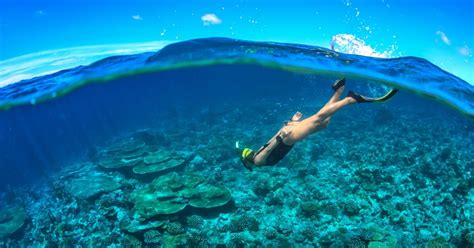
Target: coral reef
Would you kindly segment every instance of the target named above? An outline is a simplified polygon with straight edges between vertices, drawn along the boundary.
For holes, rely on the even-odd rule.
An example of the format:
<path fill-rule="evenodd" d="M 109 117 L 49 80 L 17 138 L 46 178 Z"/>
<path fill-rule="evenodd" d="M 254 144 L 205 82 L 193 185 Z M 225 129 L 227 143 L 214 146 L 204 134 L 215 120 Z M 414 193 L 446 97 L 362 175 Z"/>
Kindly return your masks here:
<path fill-rule="evenodd" d="M 232 232 L 242 232 L 247 230 L 248 231 L 253 231 L 255 232 L 259 230 L 259 224 L 256 218 L 250 216 L 244 215 L 232 219 L 229 225 L 228 229 Z"/>
<path fill-rule="evenodd" d="M 125 235 L 123 243 L 124 246 L 128 248 L 141 248 L 142 246 L 142 245 L 141 241 L 137 238 L 131 235 Z"/>
<path fill-rule="evenodd" d="M 25 222 L 26 216 L 25 210 L 21 207 L 16 206 L 12 206 L 7 208 L 0 211 L 0 239 L 3 239 L 11 235 L 17 231 L 23 226 Z"/>
<path fill-rule="evenodd" d="M 201 216 L 197 215 L 192 215 L 188 217 L 187 218 L 187 225 L 190 227 L 195 228 L 199 228 L 204 224 L 204 220 Z"/>
<path fill-rule="evenodd" d="M 137 174 L 145 174 L 161 172 L 173 168 L 177 167 L 183 164 L 186 161 L 182 158 L 169 158 L 165 160 L 153 160 L 152 159 L 153 163 L 149 161 L 145 160 L 144 163 L 141 164 L 133 168 L 133 172 Z M 155 161 L 159 161 L 160 162 L 155 162 Z M 147 157 L 144 158 L 147 159 Z"/>
<path fill-rule="evenodd" d="M 137 221 L 132 221 L 129 223 L 125 223 L 125 225 L 122 229 L 130 233 L 135 233 L 144 231 L 150 229 L 154 229 L 162 227 L 166 224 L 164 221 L 152 221 L 144 224 L 140 223 Z"/>
<path fill-rule="evenodd" d="M 109 176 L 99 174 L 97 175 L 92 175 L 84 177 L 72 179 L 66 183 L 65 191 L 72 196 L 76 198 L 82 199 L 86 199 L 97 195 L 105 192 L 109 192 L 117 189 L 121 187 L 121 184 Z"/>
<path fill-rule="evenodd" d="M 124 134 L 95 148 L 96 152 L 78 160 L 53 173 L 36 185 L 13 189 L 0 194 L 0 247 L 279 247 L 472 247 L 474 243 L 472 220 L 474 205 L 474 162 L 472 158 L 474 131 L 466 129 L 467 123 L 457 119 L 449 125 L 442 122 L 427 122 L 415 114 L 396 112 L 389 114 L 374 110 L 361 112 L 334 119 L 328 129 L 300 143 L 276 166 L 260 168 L 250 172 L 243 168 L 229 143 L 238 137 L 243 144 L 259 144 L 272 135 L 279 117 L 274 113 L 285 113 L 291 106 L 282 104 L 275 107 L 272 101 L 262 100 L 256 108 L 235 107 L 211 121 L 198 115 L 189 117 L 186 121 L 175 123 L 163 120 L 153 128 Z M 264 121 L 247 113 L 270 117 Z M 462 130 L 463 135 L 451 135 Z"/>
<path fill-rule="evenodd" d="M 146 152 L 146 148 L 145 143 L 141 140 L 133 138 L 123 138 L 115 141 L 109 146 L 102 150 L 98 156 L 99 158 L 99 165 L 107 169 L 117 169 L 122 167 L 133 166 L 137 165 L 142 162 L 143 158 L 142 156 Z"/>
<path fill-rule="evenodd" d="M 449 248 L 451 247 L 449 243 L 442 237 L 438 237 L 434 239 L 429 241 L 426 246 L 428 248 Z"/>
<path fill-rule="evenodd" d="M 144 233 L 144 242 L 147 244 L 155 244 L 160 243 L 161 239 L 161 233 L 155 230 L 150 230 Z"/>
<path fill-rule="evenodd" d="M 169 234 L 174 235 L 182 234 L 185 233 L 185 230 L 183 225 L 178 222 L 171 222 L 166 225 L 166 230 Z"/>
<path fill-rule="evenodd" d="M 181 247 L 185 246 L 188 242 L 188 236 L 183 234 L 180 234 L 175 236 L 171 235 L 165 235 L 162 239 L 162 247 L 167 248 Z"/>
<path fill-rule="evenodd" d="M 146 218 L 162 214 L 173 214 L 181 211 L 188 205 L 198 208 L 210 208 L 217 207 L 227 204 L 231 199 L 231 193 L 224 187 L 211 185 L 206 182 L 204 177 L 193 174 L 178 175 L 177 173 L 170 173 L 157 178 L 150 184 L 141 189 L 136 191 L 131 194 L 130 199 L 134 204 L 134 208 L 139 215 Z"/>

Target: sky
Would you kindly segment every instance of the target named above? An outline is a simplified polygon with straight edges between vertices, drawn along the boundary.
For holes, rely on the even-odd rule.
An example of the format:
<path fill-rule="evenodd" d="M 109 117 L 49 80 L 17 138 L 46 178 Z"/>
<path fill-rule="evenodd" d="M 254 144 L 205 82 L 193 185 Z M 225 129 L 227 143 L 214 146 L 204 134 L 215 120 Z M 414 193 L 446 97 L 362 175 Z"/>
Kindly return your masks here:
<path fill-rule="evenodd" d="M 139 0 L 131 1 L 115 0 L 0 0 L 0 68 L 3 61 L 19 61 L 12 58 L 28 54 L 75 47 L 101 46 L 115 44 L 159 43 L 206 37 L 226 37 L 251 40 L 288 42 L 315 45 L 329 48 L 335 37 L 352 37 L 369 49 L 372 54 L 388 57 L 415 56 L 424 58 L 474 85 L 474 63 L 473 59 L 474 39 L 474 1 L 470 0 L 338 0 L 294 0 L 290 1 L 276 0 L 233 1 L 221 0 Z"/>

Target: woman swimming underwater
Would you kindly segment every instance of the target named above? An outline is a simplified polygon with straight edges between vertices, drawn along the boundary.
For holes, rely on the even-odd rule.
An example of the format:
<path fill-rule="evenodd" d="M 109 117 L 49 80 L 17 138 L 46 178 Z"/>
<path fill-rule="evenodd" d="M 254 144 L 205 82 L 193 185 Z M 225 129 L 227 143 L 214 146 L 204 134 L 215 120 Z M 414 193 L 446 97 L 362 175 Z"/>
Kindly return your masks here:
<path fill-rule="evenodd" d="M 296 143 L 303 140 L 310 135 L 315 133 L 327 127 L 331 118 L 337 111 L 346 106 L 351 104 L 358 103 L 381 102 L 389 99 L 396 94 L 397 90 L 393 89 L 383 96 L 379 98 L 372 98 L 366 97 L 352 91 L 349 91 L 348 95 L 342 99 L 340 99 L 345 87 L 345 79 L 339 79 L 332 86 L 334 93 L 327 103 L 315 114 L 303 120 L 301 112 L 296 112 L 289 121 L 286 121 L 284 125 L 268 142 L 255 152 L 249 148 L 240 149 L 237 141 L 236 146 L 240 153 L 240 158 L 246 168 L 252 170 L 257 167 L 266 166 L 271 166 L 277 164 L 293 147 Z"/>

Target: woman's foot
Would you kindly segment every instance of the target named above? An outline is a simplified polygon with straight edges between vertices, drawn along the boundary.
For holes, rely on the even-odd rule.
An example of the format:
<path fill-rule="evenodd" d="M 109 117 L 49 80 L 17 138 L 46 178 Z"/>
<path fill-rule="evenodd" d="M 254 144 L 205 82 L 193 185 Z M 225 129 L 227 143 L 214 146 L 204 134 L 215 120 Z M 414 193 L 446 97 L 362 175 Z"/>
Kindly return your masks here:
<path fill-rule="evenodd" d="M 356 100 L 357 103 L 367 103 L 372 102 L 374 101 L 361 95 L 353 91 L 349 91 L 348 96 L 349 97 L 350 97 Z"/>
<path fill-rule="evenodd" d="M 343 78 L 338 80 L 337 80 L 333 83 L 332 88 L 336 93 L 340 88 L 341 88 L 345 86 L 345 78 Z"/>

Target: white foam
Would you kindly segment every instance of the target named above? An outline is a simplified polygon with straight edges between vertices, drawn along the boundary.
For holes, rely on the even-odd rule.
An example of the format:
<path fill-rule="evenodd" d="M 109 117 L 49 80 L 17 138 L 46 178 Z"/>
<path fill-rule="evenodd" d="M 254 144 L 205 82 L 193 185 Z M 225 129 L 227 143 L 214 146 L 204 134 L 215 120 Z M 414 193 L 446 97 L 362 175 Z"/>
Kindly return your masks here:
<path fill-rule="evenodd" d="M 376 51 L 376 50 L 362 40 L 351 34 L 337 34 L 332 37 L 331 44 L 331 49 L 335 51 L 350 54 L 354 54 L 373 57 L 384 58 L 391 58 L 397 48 L 394 45 L 388 50 L 381 52 Z"/>
<path fill-rule="evenodd" d="M 364 42 L 363 40 L 358 38 L 351 34 L 338 34 L 333 36 L 330 45 L 332 50 L 339 52 L 350 54 L 354 54 L 373 57 L 382 58 L 391 58 L 396 49 L 394 45 L 392 45 L 391 49 L 386 51 L 380 52 L 377 51 L 369 45 Z M 369 84 L 368 89 L 372 97 L 386 93 L 384 92 L 390 89 L 384 86 L 380 87 L 375 87 Z"/>

